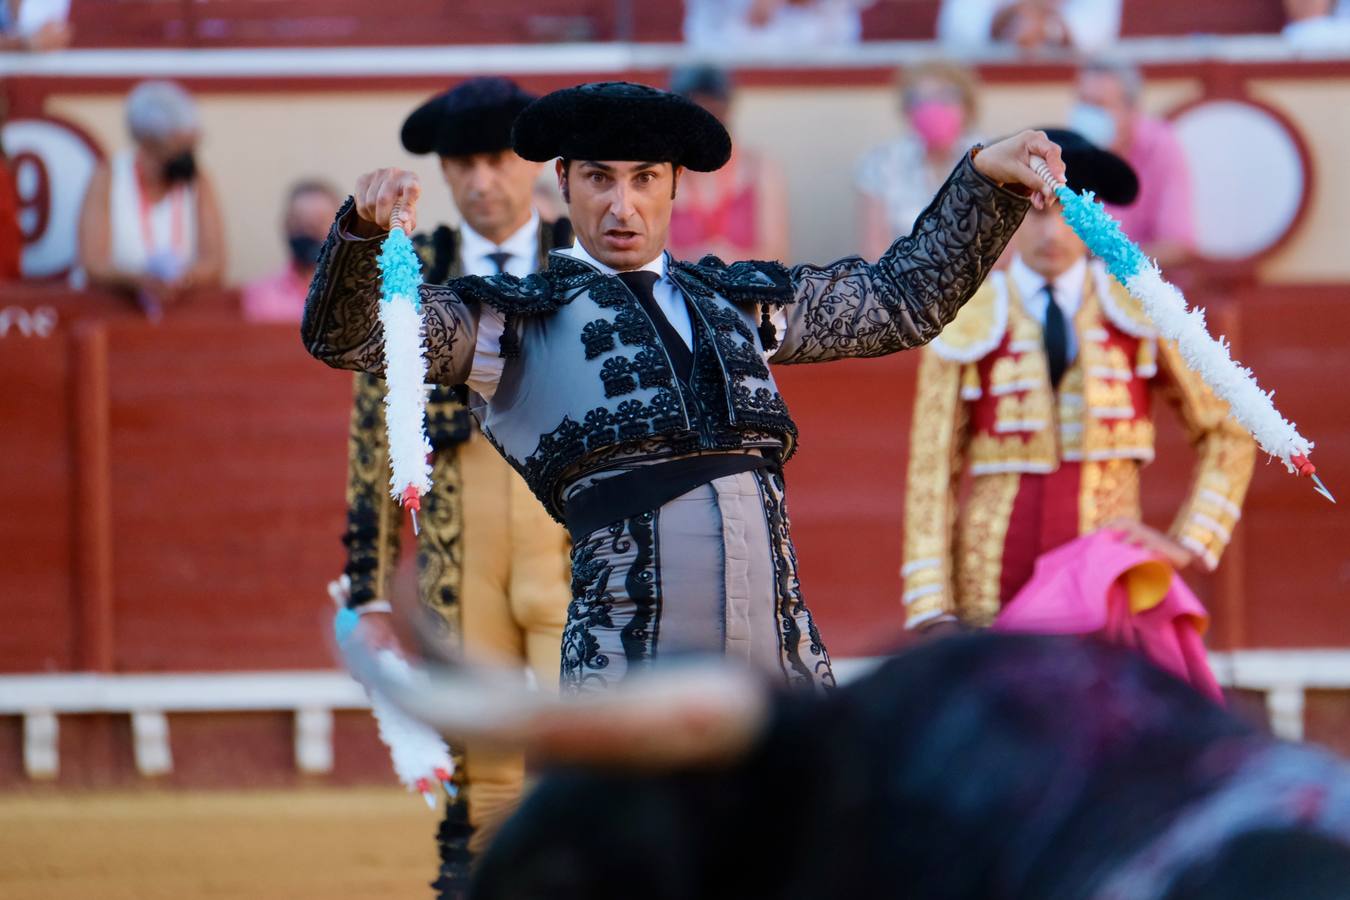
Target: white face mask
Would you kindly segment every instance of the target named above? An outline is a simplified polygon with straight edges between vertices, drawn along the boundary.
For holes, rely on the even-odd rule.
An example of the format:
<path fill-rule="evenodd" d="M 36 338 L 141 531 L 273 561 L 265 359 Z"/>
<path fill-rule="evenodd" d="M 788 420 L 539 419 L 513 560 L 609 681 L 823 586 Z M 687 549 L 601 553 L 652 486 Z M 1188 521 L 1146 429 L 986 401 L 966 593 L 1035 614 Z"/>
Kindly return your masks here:
<path fill-rule="evenodd" d="M 1117 125 L 1114 116 L 1103 107 L 1080 101 L 1074 105 L 1069 116 L 1068 127 L 1092 143 L 1101 148 L 1111 148 L 1117 135 Z"/>

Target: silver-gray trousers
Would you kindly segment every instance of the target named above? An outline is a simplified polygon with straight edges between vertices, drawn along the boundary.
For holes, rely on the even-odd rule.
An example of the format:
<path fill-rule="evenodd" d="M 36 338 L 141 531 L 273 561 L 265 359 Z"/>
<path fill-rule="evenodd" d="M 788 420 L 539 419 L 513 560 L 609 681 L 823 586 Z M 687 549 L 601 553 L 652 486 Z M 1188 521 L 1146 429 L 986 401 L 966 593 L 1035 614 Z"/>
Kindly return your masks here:
<path fill-rule="evenodd" d="M 835 685 L 829 657 L 802 597 L 780 476 L 770 469 L 720 477 L 653 510 L 596 530 L 574 544 L 572 555 L 573 593 L 562 645 L 561 689 L 565 694 L 604 689 L 661 659 L 694 653 L 722 654 L 777 673 L 793 686 L 826 687 Z"/>

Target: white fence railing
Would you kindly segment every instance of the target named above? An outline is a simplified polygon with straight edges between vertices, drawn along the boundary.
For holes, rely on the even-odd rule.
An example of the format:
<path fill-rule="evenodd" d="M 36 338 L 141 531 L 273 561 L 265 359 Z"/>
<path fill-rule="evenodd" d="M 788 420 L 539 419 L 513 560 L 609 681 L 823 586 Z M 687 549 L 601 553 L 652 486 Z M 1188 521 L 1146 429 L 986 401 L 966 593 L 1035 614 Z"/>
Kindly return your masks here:
<path fill-rule="evenodd" d="M 59 770 L 59 716 L 98 713 L 131 716 L 134 761 L 140 773 L 149 777 L 173 770 L 168 714 L 175 713 L 285 711 L 293 715 L 294 761 L 299 772 L 321 774 L 333 770 L 333 711 L 365 708 L 369 705 L 361 687 L 342 671 L 275 671 L 238 673 L 78 674 L 0 676 L 0 716 L 23 717 L 23 756 L 26 773 L 35 780 L 55 777 Z M 1304 735 L 1304 699 L 1307 689 L 1350 689 L 1350 649 L 1302 649 L 1298 650 L 1250 650 L 1210 654 L 1215 674 L 1223 686 L 1264 692 L 1272 732 L 1295 741 Z M 878 660 L 838 660 L 835 666 L 842 680 L 858 677 Z"/>

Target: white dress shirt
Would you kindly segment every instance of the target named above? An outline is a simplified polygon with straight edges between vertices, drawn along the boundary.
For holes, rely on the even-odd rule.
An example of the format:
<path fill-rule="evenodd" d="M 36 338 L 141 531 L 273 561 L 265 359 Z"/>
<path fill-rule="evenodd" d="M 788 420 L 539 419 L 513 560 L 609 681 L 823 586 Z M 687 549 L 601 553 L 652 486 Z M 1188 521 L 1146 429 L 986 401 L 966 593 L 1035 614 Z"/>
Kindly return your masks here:
<path fill-rule="evenodd" d="M 1077 338 L 1073 324 L 1074 318 L 1081 305 L 1087 276 L 1087 258 L 1083 257 L 1053 280 L 1053 292 L 1056 304 L 1061 310 L 1066 321 L 1067 349 L 1066 363 L 1070 363 L 1077 357 Z M 1017 254 L 1010 264 L 1008 274 L 1020 296 L 1024 309 L 1044 328 L 1049 301 L 1045 288 L 1048 282 L 1046 278 L 1034 271 Z"/>
<path fill-rule="evenodd" d="M 465 275 L 486 276 L 498 274 L 497 266 L 489 256 L 494 253 L 503 252 L 511 254 L 505 265 L 505 273 L 518 277 L 523 277 L 535 271 L 538 254 L 538 237 L 540 218 L 537 211 L 533 211 L 528 221 L 499 245 L 494 243 L 473 230 L 466 221 L 460 227 L 460 254 Z"/>
<path fill-rule="evenodd" d="M 656 273 L 659 279 L 653 287 L 654 299 L 668 321 L 691 350 L 693 345 L 693 329 L 688 308 L 682 293 L 667 274 L 669 254 L 663 251 L 659 256 L 635 271 L 648 271 Z M 560 252 L 588 265 L 607 275 L 618 275 L 617 270 L 594 259 L 578 241 L 574 241 L 572 247 Z"/>
<path fill-rule="evenodd" d="M 537 211 L 532 211 L 529 221 L 498 246 L 476 232 L 466 223 L 462 224 L 460 254 L 465 274 L 487 277 L 498 274 L 496 265 L 488 254 L 499 252 L 511 253 L 505 265 L 505 273 L 521 278 L 534 273 L 539 254 L 538 235 L 540 218 Z M 473 365 L 465 385 L 487 400 L 492 396 L 503 371 L 504 361 L 500 356 L 499 344 L 504 328 L 504 320 L 500 313 L 484 307 L 480 314 Z"/>

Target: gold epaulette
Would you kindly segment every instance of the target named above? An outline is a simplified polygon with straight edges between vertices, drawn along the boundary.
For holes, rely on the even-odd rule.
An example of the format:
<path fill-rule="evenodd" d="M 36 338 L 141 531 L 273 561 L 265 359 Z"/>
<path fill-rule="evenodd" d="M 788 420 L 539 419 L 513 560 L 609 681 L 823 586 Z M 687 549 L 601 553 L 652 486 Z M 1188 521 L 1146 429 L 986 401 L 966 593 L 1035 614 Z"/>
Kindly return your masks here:
<path fill-rule="evenodd" d="M 1157 328 L 1144 311 L 1142 304 L 1108 273 L 1101 261 L 1093 261 L 1090 267 L 1091 275 L 1096 281 L 1095 285 L 1103 315 L 1115 326 L 1132 337 L 1143 339 L 1152 339 L 1158 336 Z"/>
<path fill-rule="evenodd" d="M 955 317 L 929 345 L 940 358 L 953 362 L 966 363 L 977 361 L 997 349 L 1008 328 L 1008 292 L 1004 273 L 996 272 L 981 286 Z"/>

